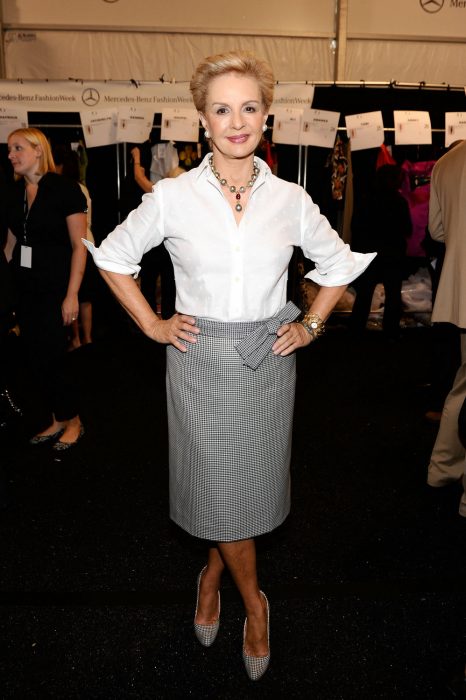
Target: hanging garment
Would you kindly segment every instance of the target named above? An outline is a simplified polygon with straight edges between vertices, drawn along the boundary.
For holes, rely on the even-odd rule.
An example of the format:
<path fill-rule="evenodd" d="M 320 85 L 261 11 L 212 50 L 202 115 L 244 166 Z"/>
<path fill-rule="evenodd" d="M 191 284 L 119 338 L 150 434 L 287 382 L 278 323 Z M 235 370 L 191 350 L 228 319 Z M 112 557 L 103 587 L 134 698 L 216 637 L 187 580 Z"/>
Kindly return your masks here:
<path fill-rule="evenodd" d="M 348 170 L 348 162 L 346 154 L 346 146 L 340 136 L 337 136 L 331 159 L 332 161 L 332 174 L 331 178 L 332 192 L 332 196 L 334 200 L 343 200 Z"/>
<path fill-rule="evenodd" d="M 392 156 L 390 151 L 384 143 L 380 147 L 377 158 L 376 169 L 378 169 L 384 165 L 396 165 L 396 162 Z"/>
<path fill-rule="evenodd" d="M 150 168 L 150 179 L 154 184 L 166 177 L 179 165 L 179 159 L 178 152 L 173 141 L 157 143 L 152 148 L 152 160 Z"/>
<path fill-rule="evenodd" d="M 407 160 L 402 164 L 403 178 L 400 191 L 407 201 L 409 205 L 412 223 L 412 234 L 408 240 L 407 255 L 415 257 L 425 257 L 425 251 L 423 244 L 428 223 L 430 188 L 430 178 L 433 167 L 436 161 L 426 161 L 413 163 Z"/>

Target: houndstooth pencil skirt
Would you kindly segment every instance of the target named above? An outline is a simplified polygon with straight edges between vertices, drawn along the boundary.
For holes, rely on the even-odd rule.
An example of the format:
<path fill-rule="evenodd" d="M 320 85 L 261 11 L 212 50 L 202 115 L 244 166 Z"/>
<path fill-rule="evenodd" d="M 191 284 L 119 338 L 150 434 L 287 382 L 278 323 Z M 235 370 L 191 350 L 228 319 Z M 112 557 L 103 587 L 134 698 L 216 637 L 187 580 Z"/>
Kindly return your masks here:
<path fill-rule="evenodd" d="M 232 541 L 254 537 L 272 530 L 283 522 L 290 510 L 290 476 L 289 472 L 295 387 L 295 355 L 280 357 L 270 352 L 256 370 L 246 366 L 235 348 L 236 344 L 260 326 L 260 322 L 244 322 L 226 323 L 196 318 L 200 331 L 195 344 L 188 343 L 187 353 L 183 353 L 172 346 L 167 347 L 167 396 L 169 435 L 170 488 L 170 517 L 185 530 L 196 537 L 214 541 Z"/>

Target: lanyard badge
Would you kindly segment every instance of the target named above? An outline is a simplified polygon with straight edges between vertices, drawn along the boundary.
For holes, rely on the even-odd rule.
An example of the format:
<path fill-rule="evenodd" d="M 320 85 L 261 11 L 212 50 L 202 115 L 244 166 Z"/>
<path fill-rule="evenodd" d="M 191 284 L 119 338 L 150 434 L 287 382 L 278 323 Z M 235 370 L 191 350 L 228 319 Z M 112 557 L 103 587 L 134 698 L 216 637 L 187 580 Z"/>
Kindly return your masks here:
<path fill-rule="evenodd" d="M 23 244 L 21 245 L 20 262 L 20 266 L 26 268 L 32 268 L 32 246 L 27 245 L 28 241 L 27 232 L 27 224 L 29 213 L 27 198 L 26 187 L 24 193 L 24 207 L 23 230 Z"/>

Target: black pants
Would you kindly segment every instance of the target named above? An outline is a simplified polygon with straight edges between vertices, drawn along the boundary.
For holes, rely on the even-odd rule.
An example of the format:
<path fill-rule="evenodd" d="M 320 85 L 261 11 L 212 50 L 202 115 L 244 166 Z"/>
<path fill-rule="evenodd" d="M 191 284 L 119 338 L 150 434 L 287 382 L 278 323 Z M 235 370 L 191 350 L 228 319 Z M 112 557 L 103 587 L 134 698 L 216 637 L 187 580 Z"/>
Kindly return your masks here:
<path fill-rule="evenodd" d="M 7 312 L 3 313 L 0 312 L 0 392 L 10 384 L 10 367 L 12 358 L 11 358 L 9 350 L 9 335 L 10 329 L 14 326 L 13 315 Z"/>
<path fill-rule="evenodd" d="M 18 318 L 24 363 L 26 391 L 41 413 L 49 415 L 53 413 L 58 421 L 64 421 L 72 418 L 78 414 L 77 382 L 73 374 L 70 361 L 72 353 L 67 352 L 68 339 L 61 312 L 62 298 L 52 294 L 28 295 L 19 299 Z"/>
<path fill-rule="evenodd" d="M 378 256 L 358 279 L 355 285 L 356 291 L 356 297 L 351 316 L 351 326 L 354 331 L 364 331 L 370 311 L 373 294 L 377 283 L 383 283 L 385 292 L 385 299 L 383 319 L 383 330 L 387 335 L 394 336 L 398 335 L 402 309 L 401 293 L 403 274 L 403 258 Z"/>

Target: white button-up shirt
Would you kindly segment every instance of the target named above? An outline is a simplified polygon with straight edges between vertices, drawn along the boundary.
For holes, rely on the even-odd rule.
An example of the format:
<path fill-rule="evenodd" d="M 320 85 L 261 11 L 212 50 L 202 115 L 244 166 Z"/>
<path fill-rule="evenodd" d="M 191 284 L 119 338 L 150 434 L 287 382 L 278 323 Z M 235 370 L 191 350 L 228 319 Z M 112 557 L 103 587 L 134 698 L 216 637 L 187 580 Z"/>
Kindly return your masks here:
<path fill-rule="evenodd" d="M 265 162 L 256 158 L 260 172 L 238 225 L 220 184 L 211 171 L 208 154 L 198 167 L 176 178 L 162 180 L 154 186 L 152 193 L 145 194 L 139 207 L 102 242 L 98 249 L 87 243 L 97 266 L 109 271 L 137 276 L 142 255 L 163 241 L 172 258 L 176 283 L 176 309 L 181 313 L 223 321 L 257 321 L 274 316 L 286 303 L 287 272 L 294 246 L 300 246 L 305 256 L 314 261 L 316 268 L 306 276 L 323 286 L 336 286 L 350 283 L 366 268 L 375 255 L 354 253 L 340 238 L 303 188 L 275 177 Z"/>

